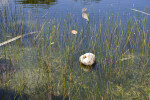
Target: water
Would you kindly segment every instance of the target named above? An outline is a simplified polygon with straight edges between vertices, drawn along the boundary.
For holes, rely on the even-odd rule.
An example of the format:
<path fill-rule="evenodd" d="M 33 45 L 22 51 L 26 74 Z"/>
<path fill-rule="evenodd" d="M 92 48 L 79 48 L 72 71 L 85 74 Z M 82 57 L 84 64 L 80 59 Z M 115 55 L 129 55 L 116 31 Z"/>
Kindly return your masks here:
<path fill-rule="evenodd" d="M 104 100 L 117 99 L 149 99 L 149 75 L 150 77 L 149 62 L 150 57 L 149 54 L 149 31 L 142 32 L 147 29 L 149 29 L 150 23 L 150 0 L 0 0 L 0 24 L 0 43 L 14 37 L 22 32 L 24 34 L 33 31 L 41 31 L 43 34 L 27 36 L 21 42 L 21 39 L 0 48 L 0 59 L 3 59 L 0 63 L 1 69 L 6 65 L 11 67 L 10 63 L 6 64 L 6 60 L 14 64 L 14 68 L 17 65 L 17 69 L 8 68 L 8 71 L 0 72 L 0 97 L 7 98 L 20 98 L 21 96 L 26 99 L 50 99 L 54 98 L 57 100 L 65 99 L 70 100 L 70 99 L 82 100 L 93 99 L 100 100 L 104 98 Z M 96 65 L 92 67 L 82 66 L 79 62 L 79 56 L 87 52 L 93 52 L 96 56 Z M 133 21 L 134 19 L 140 20 L 139 23 L 139 30 L 135 28 L 129 35 L 131 26 L 132 31 L 132 22 L 130 27 L 130 20 Z M 70 31 L 75 28 L 78 31 L 77 35 L 72 35 Z M 146 28 L 144 29 L 142 25 L 144 22 L 145 14 L 142 13 L 146 13 Z M 88 10 L 82 13 L 83 8 Z M 99 30 L 101 25 L 103 30 Z M 11 74 L 11 69 L 15 73 Z M 117 17 L 119 21 L 116 21 Z M 60 28 L 58 32 L 56 30 Z M 102 21 L 101 24 L 98 22 Z M 122 36 L 122 31 L 124 32 Z"/>
<path fill-rule="evenodd" d="M 35 22 L 43 23 L 45 20 L 48 21 L 51 19 L 54 19 L 59 21 L 60 22 L 65 19 L 66 19 L 69 14 L 75 21 L 76 23 L 76 19 L 79 23 L 81 28 L 82 24 L 82 22 L 85 21 L 85 20 L 82 15 L 82 10 L 83 8 L 87 8 L 87 13 L 89 16 L 90 23 L 98 22 L 102 20 L 112 19 L 112 16 L 115 20 L 118 16 L 118 24 L 121 19 L 121 22 L 125 25 L 127 25 L 127 19 L 129 19 L 132 15 L 132 20 L 138 19 L 142 20 L 147 14 L 147 22 L 146 23 L 149 27 L 150 23 L 150 13 L 150 1 L 146 0 L 129 0 L 125 1 L 117 0 L 62 0 L 14 0 L 1 0 L 0 4 L 0 8 L 2 11 L 3 12 L 5 11 L 5 7 L 9 7 L 6 9 L 9 10 L 9 14 L 5 16 L 16 16 L 17 23 L 21 24 L 22 18 L 24 21 L 24 28 L 25 28 L 24 32 L 28 33 L 27 25 L 28 26 L 29 26 L 28 22 L 29 18 L 32 22 L 30 23 L 34 23 L 33 28 L 33 30 L 38 23 Z M 145 12 L 146 14 L 142 14 Z M 39 25 L 38 29 L 40 27 Z"/>
<path fill-rule="evenodd" d="M 120 18 L 125 19 L 127 15 L 131 14 L 133 15 L 140 16 L 144 16 L 144 14 L 132 10 L 130 9 L 135 9 L 141 11 L 146 12 L 150 14 L 150 1 L 146 0 L 128 0 L 124 1 L 118 0 L 62 0 L 64 1 L 60 0 L 2 0 L 0 3 L 1 8 L 5 7 L 3 6 L 7 6 L 10 8 L 11 12 L 14 12 L 16 7 L 17 9 L 22 8 L 23 8 L 25 18 L 29 18 L 28 17 L 31 13 L 36 19 L 37 15 L 42 22 L 44 20 L 41 20 L 45 18 L 49 18 L 50 15 L 52 19 L 53 18 L 59 19 L 61 17 L 62 19 L 65 18 L 67 13 L 69 12 L 74 16 L 80 20 L 82 16 L 82 8 L 87 8 L 89 15 L 89 16 L 92 20 L 93 15 L 96 19 L 97 18 L 99 13 L 101 17 L 108 17 L 108 13 L 109 14 L 111 18 L 111 14 L 118 15 L 119 15 Z M 20 13 L 21 12 L 17 12 L 18 17 Z M 148 18 L 146 19 L 150 19 L 148 15 Z M 150 22 L 149 20 L 148 22 Z"/>

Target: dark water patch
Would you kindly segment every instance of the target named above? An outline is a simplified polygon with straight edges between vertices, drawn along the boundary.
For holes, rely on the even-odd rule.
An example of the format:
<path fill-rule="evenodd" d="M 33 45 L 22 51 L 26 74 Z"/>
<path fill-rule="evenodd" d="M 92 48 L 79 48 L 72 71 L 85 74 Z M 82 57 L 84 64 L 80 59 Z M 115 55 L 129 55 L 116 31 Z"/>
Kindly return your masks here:
<path fill-rule="evenodd" d="M 10 72 L 14 73 L 16 70 L 16 69 L 11 61 L 6 59 L 0 59 L 0 74 L 7 73 L 5 72 Z"/>
<path fill-rule="evenodd" d="M 1 89 L 0 90 L 0 100 L 28 100 L 29 98 L 30 97 L 26 94 L 21 94 L 23 93 L 18 94 L 14 91 L 13 90 Z"/>

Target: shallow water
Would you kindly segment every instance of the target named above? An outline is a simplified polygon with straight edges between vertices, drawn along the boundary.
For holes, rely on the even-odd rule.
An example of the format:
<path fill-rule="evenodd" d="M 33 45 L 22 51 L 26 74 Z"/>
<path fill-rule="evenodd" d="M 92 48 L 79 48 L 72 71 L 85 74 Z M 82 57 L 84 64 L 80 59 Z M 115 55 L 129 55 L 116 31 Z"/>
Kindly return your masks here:
<path fill-rule="evenodd" d="M 23 38 L 23 44 L 20 39 L 0 48 L 0 58 L 7 59 L 13 58 L 14 63 L 14 67 L 20 67 L 13 73 L 9 73 L 9 71 L 0 76 L 0 95 L 6 94 L 5 99 L 8 96 L 13 99 L 15 94 L 17 98 L 22 95 L 22 97 L 32 98 L 36 100 L 51 98 L 52 94 L 57 99 L 74 99 L 79 100 L 82 98 L 83 100 L 92 99 L 100 100 L 104 98 L 104 100 L 115 99 L 144 99 L 149 96 L 149 89 L 150 83 L 149 79 L 150 73 L 149 66 L 150 64 L 149 59 L 150 59 L 148 47 L 149 45 L 149 34 L 143 33 L 142 24 L 144 16 L 143 11 L 150 15 L 150 1 L 148 0 L 96 0 L 0 0 L 0 13 L 2 13 L 0 21 L 1 25 L 0 26 L 0 42 L 10 39 L 18 35 L 23 31 L 23 34 L 31 31 L 40 30 L 43 34 L 27 36 Z M 93 52 L 96 56 L 97 61 L 95 66 L 91 68 L 79 65 L 79 56 L 87 52 Z M 131 35 L 131 40 L 126 39 L 128 26 L 127 16 L 132 19 L 139 19 L 140 21 L 139 27 L 140 31 L 134 30 Z M 147 14 L 146 29 L 149 29 L 150 23 L 150 16 Z M 78 31 L 77 35 L 71 35 L 71 29 L 77 29 Z M 118 15 L 118 27 L 114 30 L 115 26 L 115 21 Z M 124 30 L 123 38 L 119 43 L 117 42 L 121 37 L 122 30 Z M 102 35 L 100 35 L 99 26 L 102 25 Z M 4 68 L 7 62 L 0 62 L 0 67 L 2 64 Z M 82 8 L 87 8 L 87 12 L 82 13 Z M 123 26 L 119 26 L 120 20 Z M 61 29 L 57 33 L 57 28 Z M 11 19 L 10 15 L 15 17 Z M 110 29 L 108 23 L 110 20 Z M 99 25 L 100 20 L 103 22 Z M 98 37 L 97 41 L 94 40 Z M 16 94 L 13 93 L 15 90 Z M 135 9 L 137 10 L 130 10 Z"/>

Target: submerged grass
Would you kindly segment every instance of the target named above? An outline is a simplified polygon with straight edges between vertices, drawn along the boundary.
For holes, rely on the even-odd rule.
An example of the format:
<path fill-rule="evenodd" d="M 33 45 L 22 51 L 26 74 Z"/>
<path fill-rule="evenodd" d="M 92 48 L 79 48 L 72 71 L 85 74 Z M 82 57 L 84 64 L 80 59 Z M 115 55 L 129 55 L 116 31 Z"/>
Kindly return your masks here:
<path fill-rule="evenodd" d="M 27 32 L 38 31 L 38 33 L 33 36 L 28 36 L 17 41 L 4 46 L 0 48 L 0 59 L 4 59 L 6 61 L 0 62 L 0 68 L 4 71 L 0 73 L 0 89 L 4 90 L 0 92 L 2 99 L 9 98 L 13 99 L 17 98 L 24 99 L 48 99 L 90 100 L 96 100 L 125 99 L 129 100 L 134 99 L 150 99 L 150 68 L 149 70 L 150 62 L 150 37 L 149 30 L 146 25 L 146 16 L 143 20 L 139 20 L 134 17 L 134 21 L 130 16 L 127 21 L 127 25 L 121 22 L 118 17 L 110 16 L 111 18 L 104 20 L 98 20 L 97 23 L 90 23 L 75 21 L 70 12 L 67 17 L 63 20 L 49 19 L 51 20 L 46 19 L 40 24 L 38 19 L 35 25 L 30 23 L 31 19 L 27 19 L 27 21 L 21 20 L 21 24 L 17 24 L 18 22 L 13 16 L 14 20 L 10 20 L 8 15 L 1 11 L 3 17 L 11 21 L 4 20 L 6 21 L 1 20 L 1 27 L 0 25 L 2 39 L 0 41 L 1 42 L 8 39 L 7 35 L 5 35 L 9 33 L 10 37 L 15 37 L 18 33 L 22 35 Z M 79 56 L 87 52 L 93 52 L 96 56 L 96 66 L 93 68 L 88 68 L 80 66 L 79 61 Z M 14 97 L 10 96 L 6 91 L 14 91 Z M 71 33 L 72 29 L 79 32 L 75 35 Z M 6 67 L 13 67 L 15 70 L 7 70 Z M 26 21 L 28 23 L 27 26 L 23 26 Z"/>

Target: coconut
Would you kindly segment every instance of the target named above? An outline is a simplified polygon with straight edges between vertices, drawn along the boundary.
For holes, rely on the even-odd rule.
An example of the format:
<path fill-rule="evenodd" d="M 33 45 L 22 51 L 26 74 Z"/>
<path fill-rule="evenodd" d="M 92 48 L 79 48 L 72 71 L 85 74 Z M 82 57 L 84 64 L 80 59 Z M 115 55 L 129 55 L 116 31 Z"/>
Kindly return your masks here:
<path fill-rule="evenodd" d="M 85 53 L 85 54 L 80 56 L 79 60 L 82 64 L 87 66 L 91 66 L 95 64 L 95 55 L 92 53 Z"/>

